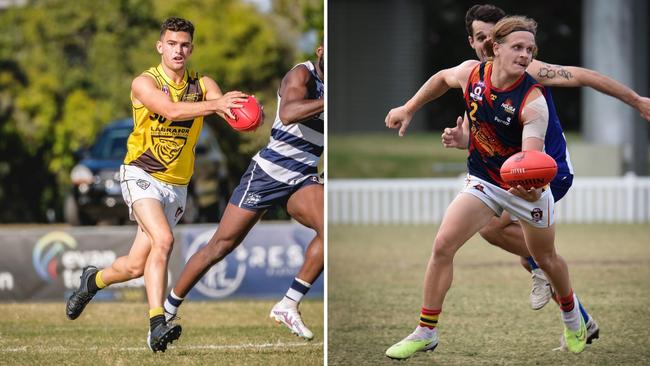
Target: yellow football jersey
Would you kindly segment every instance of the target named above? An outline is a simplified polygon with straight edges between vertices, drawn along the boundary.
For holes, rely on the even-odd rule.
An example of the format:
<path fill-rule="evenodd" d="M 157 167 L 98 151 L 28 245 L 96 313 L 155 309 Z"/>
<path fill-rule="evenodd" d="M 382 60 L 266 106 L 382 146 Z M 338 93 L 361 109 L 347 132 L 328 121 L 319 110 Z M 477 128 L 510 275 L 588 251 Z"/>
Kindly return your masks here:
<path fill-rule="evenodd" d="M 132 105 L 134 124 L 134 129 L 128 139 L 128 148 L 124 163 L 137 166 L 161 181 L 177 185 L 187 185 L 193 173 L 195 155 L 194 151 L 203 123 L 203 116 L 183 121 L 171 121 L 148 110 L 144 105 L 134 102 L 132 96 Z M 153 78 L 156 82 L 157 86 L 175 102 L 196 102 L 205 100 L 205 87 L 197 72 L 185 70 L 184 79 L 180 84 L 174 83 L 164 72 L 161 64 L 148 70 L 142 74 Z"/>

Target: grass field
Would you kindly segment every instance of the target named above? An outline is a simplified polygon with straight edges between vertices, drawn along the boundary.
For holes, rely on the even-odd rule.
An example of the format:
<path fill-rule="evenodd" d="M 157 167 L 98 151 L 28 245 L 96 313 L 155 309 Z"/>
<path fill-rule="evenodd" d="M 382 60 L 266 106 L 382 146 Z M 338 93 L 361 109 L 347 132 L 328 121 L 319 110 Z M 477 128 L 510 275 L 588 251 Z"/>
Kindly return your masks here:
<path fill-rule="evenodd" d="M 378 133 L 336 135 L 328 135 L 328 177 L 333 178 L 366 178 L 377 177 L 386 178 L 419 177 L 434 177 L 457 176 L 460 172 L 454 168 L 448 171 L 436 172 L 433 167 L 434 162 L 440 166 L 451 164 L 455 166 L 460 166 L 460 171 L 464 170 L 464 163 L 467 156 L 467 152 L 456 149 L 446 149 L 441 146 L 440 133 L 413 133 L 399 139 L 395 130 Z"/>
<path fill-rule="evenodd" d="M 434 353 L 420 353 L 403 363 L 412 365 L 649 365 L 650 359 L 650 225 L 560 225 L 558 229 L 557 248 L 569 263 L 574 289 L 601 327 L 600 337 L 579 356 L 551 349 L 558 347 L 562 327 L 558 307 L 552 302 L 540 311 L 530 310 L 528 302 L 531 279 L 519 264 L 517 258 L 491 246 L 478 237 L 471 239 L 459 252 L 455 261 L 454 283 L 446 299 L 440 319 L 440 343 Z M 329 226 L 329 243 L 328 361 L 330 365 L 391 365 L 402 364 L 384 357 L 385 349 L 411 332 L 417 323 L 421 304 L 422 280 L 436 228 L 423 226 L 358 227 L 346 226 Z"/>
<path fill-rule="evenodd" d="M 287 329 L 276 324 L 267 317 L 274 301 L 266 301 L 186 302 L 180 312 L 183 335 L 164 353 L 153 354 L 146 346 L 146 337 L 148 328 L 147 307 L 142 303 L 91 303 L 79 319 L 70 322 L 64 315 L 65 303 L 0 304 L 0 365 L 251 365 L 323 365 L 323 301 L 306 300 L 300 305 L 303 319 L 316 335 L 313 341 L 307 342 L 292 335 Z"/>

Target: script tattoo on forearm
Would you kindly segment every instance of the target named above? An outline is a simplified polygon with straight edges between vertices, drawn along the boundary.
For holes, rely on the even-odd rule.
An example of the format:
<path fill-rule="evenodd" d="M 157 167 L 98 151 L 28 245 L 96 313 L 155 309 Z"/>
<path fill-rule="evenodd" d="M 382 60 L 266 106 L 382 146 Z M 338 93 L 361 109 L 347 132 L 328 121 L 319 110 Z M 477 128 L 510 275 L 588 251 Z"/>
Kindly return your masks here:
<path fill-rule="evenodd" d="M 573 78 L 573 75 L 562 67 L 557 65 L 545 64 L 544 67 L 541 67 L 537 75 L 542 78 L 552 79 L 556 77 L 560 77 L 569 80 Z"/>

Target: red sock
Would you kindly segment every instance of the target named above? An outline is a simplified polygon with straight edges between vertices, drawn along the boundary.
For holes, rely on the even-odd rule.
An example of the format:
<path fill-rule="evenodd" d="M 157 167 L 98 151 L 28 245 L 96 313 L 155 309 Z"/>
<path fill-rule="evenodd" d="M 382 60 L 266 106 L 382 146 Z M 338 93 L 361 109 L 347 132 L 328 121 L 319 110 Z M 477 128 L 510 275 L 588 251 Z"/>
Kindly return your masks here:
<path fill-rule="evenodd" d="M 565 297 L 560 298 L 559 295 L 557 300 L 560 305 L 561 310 L 565 312 L 569 312 L 573 310 L 575 305 L 574 302 L 574 295 L 572 289 L 569 294 Z"/>

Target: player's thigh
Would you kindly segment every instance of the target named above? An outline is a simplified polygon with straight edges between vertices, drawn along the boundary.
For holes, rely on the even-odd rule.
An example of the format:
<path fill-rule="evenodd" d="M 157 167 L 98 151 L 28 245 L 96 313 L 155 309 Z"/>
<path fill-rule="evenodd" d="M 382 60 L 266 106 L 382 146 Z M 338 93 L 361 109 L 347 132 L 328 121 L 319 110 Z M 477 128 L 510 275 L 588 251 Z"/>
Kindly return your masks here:
<path fill-rule="evenodd" d="M 141 229 L 143 229 L 151 241 L 152 246 L 161 241 L 168 242 L 173 235 L 169 225 L 167 216 L 164 211 L 162 203 L 156 199 L 150 198 L 144 198 L 133 202 L 132 206 L 134 215 Z"/>
<path fill-rule="evenodd" d="M 266 210 L 254 210 L 242 208 L 230 203 L 228 203 L 220 221 L 217 231 L 214 236 L 218 240 L 214 240 L 217 242 L 225 240 L 234 242 L 238 244 L 242 241 L 255 224 L 259 221 Z"/>
<path fill-rule="evenodd" d="M 457 249 L 488 223 L 495 214 L 495 212 L 479 199 L 473 195 L 465 193 L 460 193 L 452 202 L 445 213 L 436 237 L 436 245 L 442 245 L 449 246 L 453 249 Z"/>
<path fill-rule="evenodd" d="M 296 220 L 300 223 L 315 230 L 322 230 L 324 223 L 324 190 L 322 184 L 309 184 L 299 189 L 290 196 L 287 202 L 287 212 Z"/>
<path fill-rule="evenodd" d="M 555 252 L 555 247 L 554 243 L 555 237 L 555 225 L 553 224 L 544 228 L 536 227 L 522 219 L 521 224 L 529 251 L 537 258 L 554 254 Z"/>

